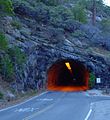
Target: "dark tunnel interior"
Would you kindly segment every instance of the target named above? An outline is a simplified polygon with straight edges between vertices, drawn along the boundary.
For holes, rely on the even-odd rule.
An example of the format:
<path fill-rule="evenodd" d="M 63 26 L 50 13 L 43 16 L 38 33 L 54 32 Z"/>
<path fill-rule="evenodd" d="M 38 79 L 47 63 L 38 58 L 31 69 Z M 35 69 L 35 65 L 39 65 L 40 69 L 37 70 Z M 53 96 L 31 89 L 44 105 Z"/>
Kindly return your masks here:
<path fill-rule="evenodd" d="M 89 73 L 87 69 L 81 62 L 73 60 L 61 60 L 63 61 L 59 61 L 53 64 L 48 71 L 47 82 L 47 89 L 50 90 L 72 91 L 78 91 L 87 90 L 88 88 Z"/>

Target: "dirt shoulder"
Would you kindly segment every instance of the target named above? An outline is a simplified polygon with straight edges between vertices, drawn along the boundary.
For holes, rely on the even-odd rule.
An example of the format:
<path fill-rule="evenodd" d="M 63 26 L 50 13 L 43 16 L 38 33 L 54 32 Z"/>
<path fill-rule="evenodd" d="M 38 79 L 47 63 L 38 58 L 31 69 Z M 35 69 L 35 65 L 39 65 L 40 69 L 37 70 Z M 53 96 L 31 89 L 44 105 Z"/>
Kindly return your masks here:
<path fill-rule="evenodd" d="M 33 90 L 25 92 L 26 93 L 20 94 L 16 97 L 16 98 L 9 101 L 4 99 L 0 99 L 0 110 L 6 108 L 20 103 L 26 101 L 26 100 L 31 98 L 35 96 L 40 94 L 46 90 L 44 89 L 37 91 L 34 90 L 33 92 Z"/>

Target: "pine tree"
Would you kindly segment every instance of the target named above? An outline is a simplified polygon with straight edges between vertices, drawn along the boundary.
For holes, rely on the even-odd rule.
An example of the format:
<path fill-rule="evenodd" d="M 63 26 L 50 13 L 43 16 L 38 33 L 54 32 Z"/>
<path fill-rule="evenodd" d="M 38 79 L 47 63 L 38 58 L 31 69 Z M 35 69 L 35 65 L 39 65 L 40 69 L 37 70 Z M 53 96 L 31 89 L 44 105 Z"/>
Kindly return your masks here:
<path fill-rule="evenodd" d="M 86 15 L 85 8 L 78 4 L 76 6 L 72 8 L 72 12 L 75 20 L 78 20 L 79 22 L 86 23 L 87 19 Z"/>
<path fill-rule="evenodd" d="M 0 16 L 11 15 L 13 14 L 13 10 L 12 1 L 10 0 L 0 0 Z"/>
<path fill-rule="evenodd" d="M 96 0 L 92 0 L 92 24 L 95 25 L 96 21 Z"/>

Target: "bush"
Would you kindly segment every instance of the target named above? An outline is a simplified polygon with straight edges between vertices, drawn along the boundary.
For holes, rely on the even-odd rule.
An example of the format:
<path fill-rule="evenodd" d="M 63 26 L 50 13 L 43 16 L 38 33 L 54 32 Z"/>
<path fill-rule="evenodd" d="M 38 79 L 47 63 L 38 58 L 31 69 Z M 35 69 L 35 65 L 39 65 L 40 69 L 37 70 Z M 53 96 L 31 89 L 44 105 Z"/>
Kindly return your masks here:
<path fill-rule="evenodd" d="M 100 24 L 101 24 L 101 28 L 103 32 L 103 33 L 107 33 L 110 34 L 110 19 L 106 19 L 102 20 Z"/>
<path fill-rule="evenodd" d="M 19 49 L 21 48 L 19 48 L 15 46 L 16 47 L 10 48 L 9 47 L 7 53 L 3 54 L 5 55 L 1 57 L 0 62 L 0 72 L 3 77 L 4 80 L 8 82 L 11 82 L 15 79 L 16 71 L 18 75 L 19 73 L 18 74 L 19 70 L 21 72 L 23 69 L 23 63 L 25 62 L 26 58 L 25 54 Z"/>
<path fill-rule="evenodd" d="M 0 91 L 0 99 L 3 99 L 3 95 Z"/>
<path fill-rule="evenodd" d="M 14 74 L 15 70 L 16 71 L 14 67 L 15 65 L 20 66 L 17 68 L 22 69 L 23 67 L 23 63 L 25 62 L 26 58 L 25 54 L 21 51 L 21 49 L 15 46 L 13 48 L 9 48 L 8 45 L 7 39 L 6 39 L 4 34 L 2 33 L 0 33 L 0 50 L 3 51 L 3 54 L 1 54 L 0 59 L 0 72 L 4 79 L 5 80 L 9 82 L 13 81 L 14 79 L 15 72 Z"/>
<path fill-rule="evenodd" d="M 9 15 L 13 15 L 13 8 L 12 1 L 10 0 L 0 0 L 0 16 Z"/>
<path fill-rule="evenodd" d="M 38 2 L 42 2 L 47 5 L 50 6 L 56 6 L 60 4 L 61 2 L 61 0 L 37 0 Z"/>
<path fill-rule="evenodd" d="M 6 81 L 11 82 L 13 79 L 14 74 L 14 70 L 13 65 L 10 59 L 9 55 L 6 55 L 2 57 L 1 60 L 1 72 L 3 76 Z"/>
<path fill-rule="evenodd" d="M 0 33 L 0 50 L 2 50 L 6 51 L 8 48 L 8 43 L 6 39 L 4 34 L 2 33 Z"/>
<path fill-rule="evenodd" d="M 103 10 L 107 17 L 110 17 L 110 6 L 105 6 L 103 9 Z"/>
<path fill-rule="evenodd" d="M 70 9 L 69 8 L 65 8 L 65 7 L 61 5 L 56 7 L 51 8 L 49 12 L 50 16 L 50 23 L 52 23 L 54 25 L 58 25 L 59 23 L 59 25 L 64 23 L 65 21 L 70 20 L 74 20 L 74 17 Z"/>
<path fill-rule="evenodd" d="M 84 32 L 80 30 L 77 30 L 73 33 L 72 34 L 73 37 L 79 37 L 77 38 L 82 37 L 86 36 L 85 32 Z"/>
<path fill-rule="evenodd" d="M 101 16 L 100 15 L 106 18 L 106 17 L 110 17 L 110 7 L 109 6 L 105 6 L 103 3 L 104 0 L 96 0 L 96 12 L 97 16 Z M 93 6 L 93 0 L 78 0 L 78 2 L 77 3 L 82 6 L 88 10 L 92 12 Z"/>
<path fill-rule="evenodd" d="M 12 61 L 13 61 L 17 64 L 22 66 L 22 65 L 26 60 L 26 55 L 22 52 L 20 48 L 16 46 L 14 46 L 14 47 L 9 49 L 8 52 L 8 53 L 12 59 Z"/>
<path fill-rule="evenodd" d="M 2 33 L 0 33 L 0 50 L 3 51 L 3 55 L 0 56 L 0 73 L 3 75 L 4 79 L 10 81 L 12 79 L 14 72 L 13 66 L 9 55 L 7 54 L 8 50 L 8 44 L 7 39 L 6 39 L 4 34 Z"/>
<path fill-rule="evenodd" d="M 87 22 L 87 18 L 85 9 L 81 6 L 79 5 L 77 5 L 71 9 L 72 12 L 75 20 L 78 20 L 79 22 L 86 23 Z"/>
<path fill-rule="evenodd" d="M 12 21 L 11 24 L 14 28 L 19 29 L 21 28 L 21 24 L 17 21 Z"/>
<path fill-rule="evenodd" d="M 95 75 L 92 73 L 90 73 L 89 80 L 89 87 L 90 89 L 94 87 L 95 83 L 95 79 L 96 79 Z"/>

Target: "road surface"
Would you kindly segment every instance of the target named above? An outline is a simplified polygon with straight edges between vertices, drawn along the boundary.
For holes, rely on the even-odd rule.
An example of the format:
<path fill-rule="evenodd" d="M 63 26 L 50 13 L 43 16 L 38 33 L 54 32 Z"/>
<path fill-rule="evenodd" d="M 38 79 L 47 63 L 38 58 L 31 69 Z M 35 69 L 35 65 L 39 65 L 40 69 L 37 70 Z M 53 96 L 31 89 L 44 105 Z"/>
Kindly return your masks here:
<path fill-rule="evenodd" d="M 106 99 L 110 99 L 108 98 L 100 97 L 96 97 L 88 96 L 87 97 L 86 92 L 53 92 L 49 91 L 51 92 L 47 92 L 37 97 L 32 98 L 32 99 L 25 102 L 16 106 L 8 108 L 9 109 L 0 110 L 0 120 L 88 120 L 89 117 L 92 111 L 91 110 L 91 106 L 94 102 Z"/>

